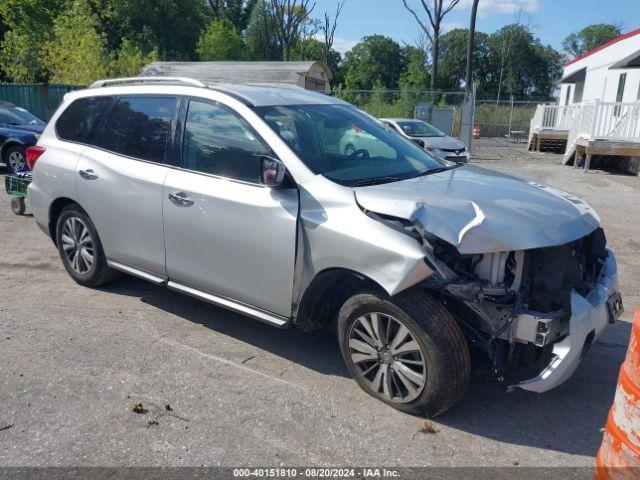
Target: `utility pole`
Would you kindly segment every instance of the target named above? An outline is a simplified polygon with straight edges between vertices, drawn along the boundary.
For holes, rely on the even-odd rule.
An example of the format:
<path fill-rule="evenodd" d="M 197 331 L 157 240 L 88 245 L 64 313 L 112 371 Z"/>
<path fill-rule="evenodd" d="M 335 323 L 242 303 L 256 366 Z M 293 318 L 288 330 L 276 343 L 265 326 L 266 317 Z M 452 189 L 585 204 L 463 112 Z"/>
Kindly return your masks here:
<path fill-rule="evenodd" d="M 471 91 L 473 80 L 472 69 L 473 71 L 473 59 L 474 43 L 476 19 L 479 0 L 473 0 L 468 38 L 467 49 L 466 69 L 465 84 L 465 89 L 467 93 Z"/>

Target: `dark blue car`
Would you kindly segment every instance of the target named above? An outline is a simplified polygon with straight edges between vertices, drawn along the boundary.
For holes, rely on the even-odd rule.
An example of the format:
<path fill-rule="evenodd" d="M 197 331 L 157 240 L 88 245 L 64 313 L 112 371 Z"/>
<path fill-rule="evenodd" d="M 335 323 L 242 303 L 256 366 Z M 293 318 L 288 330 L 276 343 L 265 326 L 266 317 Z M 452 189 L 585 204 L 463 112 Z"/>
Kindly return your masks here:
<path fill-rule="evenodd" d="M 26 147 L 35 145 L 40 135 L 43 131 L 46 125 L 44 121 L 24 108 L 18 107 L 8 102 L 0 101 L 0 158 L 12 172 L 23 170 L 26 168 Z"/>

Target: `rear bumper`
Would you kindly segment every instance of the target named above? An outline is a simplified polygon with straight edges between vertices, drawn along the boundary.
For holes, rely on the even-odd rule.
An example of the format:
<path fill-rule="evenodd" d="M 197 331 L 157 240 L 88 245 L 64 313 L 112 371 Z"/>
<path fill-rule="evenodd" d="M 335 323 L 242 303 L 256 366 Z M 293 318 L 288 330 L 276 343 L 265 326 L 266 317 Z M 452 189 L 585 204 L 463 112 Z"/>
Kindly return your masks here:
<path fill-rule="evenodd" d="M 569 335 L 554 345 L 552 359 L 548 366 L 537 376 L 512 386 L 540 393 L 553 389 L 568 379 L 574 372 L 580 363 L 586 347 L 598 338 L 609 324 L 609 314 L 607 302 L 610 296 L 618 291 L 617 272 L 616 260 L 612 252 L 608 250 L 608 258 L 597 286 L 589 294 L 586 298 L 574 291 L 571 295 L 571 316 L 569 326 Z"/>

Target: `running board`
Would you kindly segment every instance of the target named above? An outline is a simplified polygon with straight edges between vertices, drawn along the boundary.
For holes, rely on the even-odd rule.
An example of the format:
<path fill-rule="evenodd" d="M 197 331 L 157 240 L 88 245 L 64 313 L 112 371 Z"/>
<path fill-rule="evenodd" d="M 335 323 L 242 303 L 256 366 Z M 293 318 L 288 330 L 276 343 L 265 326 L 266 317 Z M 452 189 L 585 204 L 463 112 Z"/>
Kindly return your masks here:
<path fill-rule="evenodd" d="M 166 278 L 161 277 L 125 264 L 118 262 L 107 260 L 107 264 L 109 267 L 137 277 L 151 282 L 158 285 L 162 284 L 166 282 Z"/>
<path fill-rule="evenodd" d="M 288 326 L 290 322 L 288 318 L 270 313 L 235 301 L 228 298 L 204 292 L 195 288 L 172 281 L 168 281 L 167 287 L 171 289 L 205 301 L 213 304 L 254 318 L 263 322 L 279 328 L 284 328 Z"/>

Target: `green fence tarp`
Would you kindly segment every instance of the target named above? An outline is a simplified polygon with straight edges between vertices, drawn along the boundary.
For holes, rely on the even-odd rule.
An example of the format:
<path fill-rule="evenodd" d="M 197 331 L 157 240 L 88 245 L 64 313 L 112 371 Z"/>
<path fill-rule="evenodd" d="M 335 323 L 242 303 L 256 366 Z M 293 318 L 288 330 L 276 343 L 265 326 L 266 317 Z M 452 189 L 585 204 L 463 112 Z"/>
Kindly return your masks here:
<path fill-rule="evenodd" d="M 67 92 L 78 89 L 85 88 L 80 86 L 58 85 L 34 84 L 16 84 L 0 83 L 0 100 L 10 102 L 26 109 L 47 121 L 53 114 Z"/>

